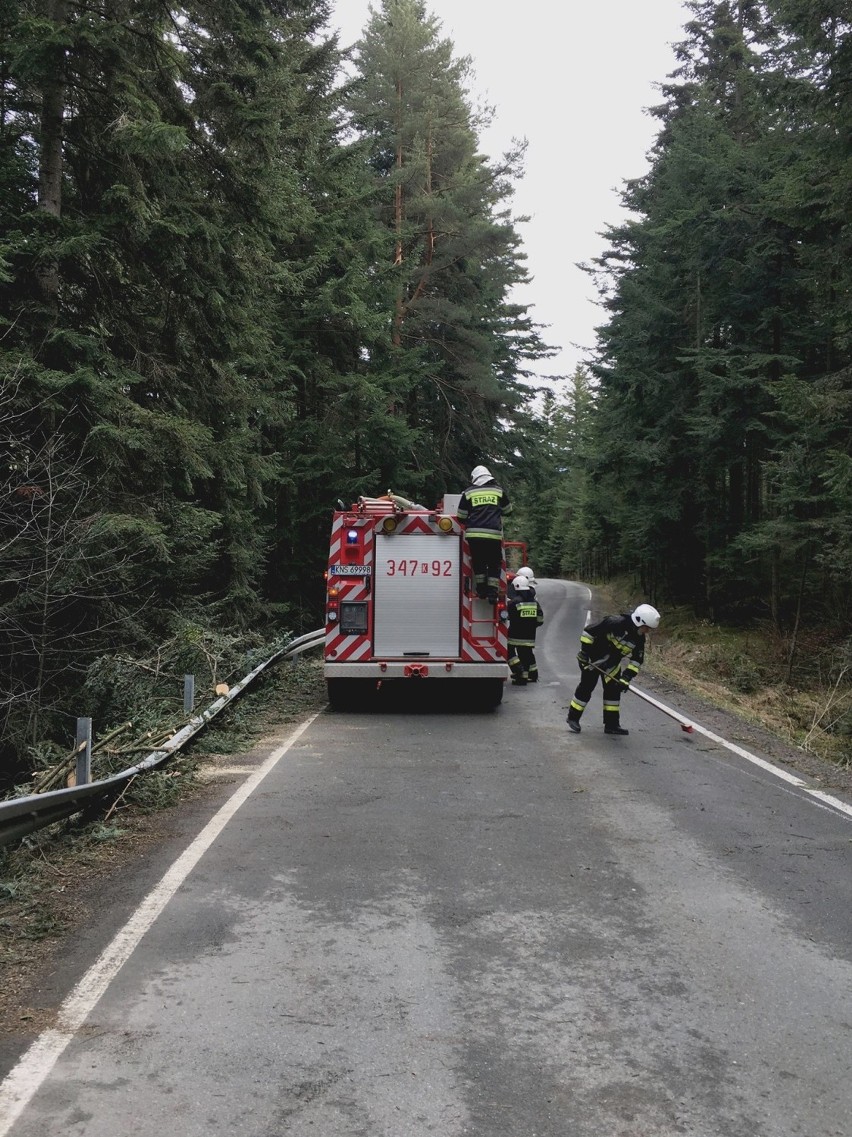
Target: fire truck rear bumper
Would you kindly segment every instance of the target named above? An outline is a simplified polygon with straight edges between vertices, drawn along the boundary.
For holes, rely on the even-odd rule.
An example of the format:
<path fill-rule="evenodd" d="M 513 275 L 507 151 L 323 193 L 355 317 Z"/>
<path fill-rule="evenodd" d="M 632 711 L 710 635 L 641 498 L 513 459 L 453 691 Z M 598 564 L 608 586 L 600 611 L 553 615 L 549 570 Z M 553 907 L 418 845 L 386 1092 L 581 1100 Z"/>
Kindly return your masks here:
<path fill-rule="evenodd" d="M 462 663 L 437 659 L 412 659 L 378 662 L 324 663 L 324 678 L 373 678 L 378 680 L 426 678 L 431 679 L 508 679 L 510 672 L 507 664 L 500 662 Z"/>

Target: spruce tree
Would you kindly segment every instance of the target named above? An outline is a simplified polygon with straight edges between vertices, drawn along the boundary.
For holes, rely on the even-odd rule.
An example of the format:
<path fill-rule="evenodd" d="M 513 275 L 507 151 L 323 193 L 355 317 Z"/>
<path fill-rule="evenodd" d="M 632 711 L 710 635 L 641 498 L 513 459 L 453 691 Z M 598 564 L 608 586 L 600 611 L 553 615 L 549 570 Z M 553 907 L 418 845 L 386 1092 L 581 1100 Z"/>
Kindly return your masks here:
<path fill-rule="evenodd" d="M 54 603 L 48 649 L 64 641 L 71 625 L 78 633 L 77 668 L 95 655 L 162 637 L 176 614 L 233 623 L 262 619 L 266 561 L 278 519 L 269 513 L 291 456 L 281 430 L 292 420 L 299 390 L 287 350 L 300 330 L 292 312 L 316 288 L 326 254 L 311 237 L 317 215 L 304 188 L 316 176 L 321 148 L 336 128 L 334 103 L 324 96 L 337 66 L 336 48 L 321 35 L 329 5 L 320 2 L 289 5 L 228 3 L 184 9 L 179 22 L 163 9 L 129 0 L 96 10 L 56 4 L 46 14 L 27 3 L 4 7 L 5 35 L 0 46 L 3 244 L 0 250 L 0 353 L 16 429 L 36 454 L 50 442 L 56 483 L 65 484 L 57 465 L 83 463 L 88 490 L 82 517 L 97 517 L 102 564 L 117 566 L 111 599 L 86 587 L 83 561 L 64 580 L 75 611 Z M 277 566 L 279 580 L 299 567 Z"/>
<path fill-rule="evenodd" d="M 371 17 L 355 56 L 360 76 L 349 101 L 355 126 L 368 143 L 385 237 L 382 275 L 389 288 L 390 348 L 376 364 L 392 377 L 387 411 L 404 426 L 407 474 L 416 492 L 439 493 L 448 479 L 463 484 L 473 463 L 508 459 L 504 422 L 510 421 L 521 396 L 519 382 L 533 360 L 547 353 L 525 308 L 511 302 L 511 289 L 526 280 L 524 258 L 509 208 L 513 179 L 519 175 L 520 150 L 492 166 L 478 151 L 478 120 L 471 109 L 468 94 L 470 59 L 455 57 L 452 42 L 441 36 L 439 23 L 419 0 L 384 0 Z"/>

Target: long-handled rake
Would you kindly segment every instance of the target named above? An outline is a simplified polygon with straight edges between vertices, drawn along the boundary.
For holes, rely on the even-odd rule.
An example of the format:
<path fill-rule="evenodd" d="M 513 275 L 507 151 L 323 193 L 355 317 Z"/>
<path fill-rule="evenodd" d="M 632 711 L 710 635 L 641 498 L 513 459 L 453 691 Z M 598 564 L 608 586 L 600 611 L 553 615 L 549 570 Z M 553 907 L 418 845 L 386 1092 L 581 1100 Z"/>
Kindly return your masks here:
<path fill-rule="evenodd" d="M 643 691 L 633 688 L 631 684 L 606 672 L 599 666 L 599 662 L 589 664 L 589 666 L 600 673 L 606 679 L 616 679 L 623 687 L 675 720 L 680 724 L 682 731 L 691 734 L 694 730 L 694 724 L 684 717 L 664 705 Z"/>

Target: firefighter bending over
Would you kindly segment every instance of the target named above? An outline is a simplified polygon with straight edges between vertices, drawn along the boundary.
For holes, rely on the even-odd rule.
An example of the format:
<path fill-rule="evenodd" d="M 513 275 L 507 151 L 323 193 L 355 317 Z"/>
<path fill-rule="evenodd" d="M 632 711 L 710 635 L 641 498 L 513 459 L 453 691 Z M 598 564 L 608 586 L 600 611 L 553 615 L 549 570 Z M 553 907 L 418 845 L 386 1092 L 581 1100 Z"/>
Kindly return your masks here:
<path fill-rule="evenodd" d="M 462 494 L 457 511 L 457 517 L 464 529 L 470 550 L 476 595 L 493 603 L 498 601 L 503 551 L 502 541 L 503 537 L 502 518 L 512 510 L 507 492 L 499 486 L 485 466 L 478 464 L 471 473 L 471 486 Z"/>
<path fill-rule="evenodd" d="M 604 733 L 614 735 L 626 735 L 630 732 L 620 726 L 620 697 L 622 692 L 637 675 L 644 659 L 645 637 L 648 630 L 658 628 L 660 613 L 649 604 L 640 604 L 632 613 L 608 616 L 596 624 L 586 627 L 580 637 L 580 650 L 577 656 L 581 671 L 580 680 L 570 704 L 567 720 L 568 727 L 577 734 L 581 731 L 580 720 L 599 678 L 603 677 L 603 713 Z M 621 662 L 629 656 L 627 666 L 621 671 Z"/>
<path fill-rule="evenodd" d="M 508 630 L 509 664 L 513 684 L 520 685 L 538 681 L 538 671 L 534 651 L 537 628 L 543 623 L 544 615 L 542 607 L 536 598 L 534 578 L 519 575 L 514 578 L 514 594 L 508 601 L 509 626 Z"/>

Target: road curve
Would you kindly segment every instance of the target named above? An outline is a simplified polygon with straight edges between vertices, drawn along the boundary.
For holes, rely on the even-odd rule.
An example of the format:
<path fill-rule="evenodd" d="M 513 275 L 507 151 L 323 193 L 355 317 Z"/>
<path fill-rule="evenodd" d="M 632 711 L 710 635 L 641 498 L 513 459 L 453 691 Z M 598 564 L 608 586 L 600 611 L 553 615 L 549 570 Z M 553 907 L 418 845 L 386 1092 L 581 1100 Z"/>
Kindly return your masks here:
<path fill-rule="evenodd" d="M 371 714 L 322 714 L 288 743 L 243 757 L 238 793 L 195 846 L 187 832 L 184 860 L 130 923 L 108 966 L 103 957 L 71 995 L 52 1035 L 42 1036 L 0 1087 L 0 1137 L 164 1137 L 357 1137 L 850 1137 L 852 1110 L 852 818 L 701 735 L 689 735 L 649 704 L 625 695 L 626 739 L 603 736 L 598 688 L 575 737 L 564 728 L 566 705 L 577 679 L 575 653 L 589 601 L 586 589 L 564 581 L 542 581 L 539 594 L 547 616 L 537 650 L 542 682 L 509 690 L 498 712 L 482 715 L 385 704 Z"/>

